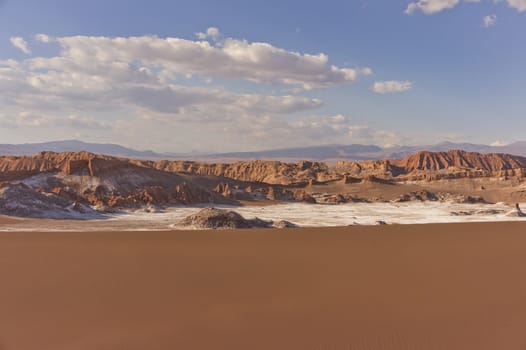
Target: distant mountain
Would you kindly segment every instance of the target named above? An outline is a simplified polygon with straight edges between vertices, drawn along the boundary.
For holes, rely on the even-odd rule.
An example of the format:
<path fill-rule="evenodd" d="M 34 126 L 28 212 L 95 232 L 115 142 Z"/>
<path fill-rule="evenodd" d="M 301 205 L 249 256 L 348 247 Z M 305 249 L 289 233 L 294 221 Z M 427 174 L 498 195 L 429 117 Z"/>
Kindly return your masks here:
<path fill-rule="evenodd" d="M 89 143 L 73 140 L 26 144 L 0 144 L 0 155 L 34 155 L 42 151 L 69 152 L 85 151 L 113 156 L 140 159 L 178 159 L 207 161 L 228 162 L 243 160 L 277 160 L 289 162 L 304 160 L 324 161 L 330 163 L 334 163 L 338 160 L 360 160 L 401 159 L 420 151 L 445 152 L 452 150 L 463 150 L 468 152 L 491 153 L 503 153 L 522 156 L 526 157 L 526 141 L 517 142 L 504 146 L 494 146 L 479 144 L 443 142 L 435 145 L 419 146 L 397 146 L 384 148 L 373 145 L 352 144 L 348 145 L 325 145 L 276 149 L 247 152 L 237 152 L 206 154 L 182 153 L 159 153 L 152 151 L 140 151 L 114 144 L 107 144 Z"/>
<path fill-rule="evenodd" d="M 289 158 L 308 159 L 319 159 L 338 158 L 361 157 L 358 159 L 366 159 L 369 154 L 377 154 L 378 152 L 382 152 L 383 149 L 374 145 L 369 145 L 353 144 L 351 145 L 327 145 L 307 147 L 289 148 L 250 152 L 239 152 L 225 153 L 210 155 L 208 156 L 218 156 L 226 158 L 242 158 L 265 159 Z"/>
<path fill-rule="evenodd" d="M 304 160 L 328 161 L 341 160 L 360 160 L 401 159 L 417 152 L 425 150 L 435 152 L 446 152 L 452 150 L 463 150 L 468 152 L 491 153 L 503 153 L 517 155 L 526 157 L 526 142 L 518 142 L 503 146 L 493 146 L 480 144 L 462 143 L 443 142 L 435 145 L 419 146 L 398 146 L 383 148 L 377 146 L 356 144 L 348 145 L 329 145 L 280 149 L 249 152 L 222 153 L 196 156 L 195 158 L 204 160 L 225 159 L 251 160 L 260 159 L 271 159 L 287 161 Z"/>
<path fill-rule="evenodd" d="M 90 143 L 74 140 L 67 140 L 63 141 L 56 141 L 43 143 L 23 144 L 0 144 L 0 155 L 15 155 L 19 156 L 24 155 L 34 155 L 42 151 L 65 152 L 70 152 L 85 151 L 94 153 L 103 154 L 119 157 L 134 158 L 146 158 L 151 159 L 166 158 L 167 155 L 158 153 L 151 151 L 140 151 L 128 148 L 115 144 L 106 144 Z"/>

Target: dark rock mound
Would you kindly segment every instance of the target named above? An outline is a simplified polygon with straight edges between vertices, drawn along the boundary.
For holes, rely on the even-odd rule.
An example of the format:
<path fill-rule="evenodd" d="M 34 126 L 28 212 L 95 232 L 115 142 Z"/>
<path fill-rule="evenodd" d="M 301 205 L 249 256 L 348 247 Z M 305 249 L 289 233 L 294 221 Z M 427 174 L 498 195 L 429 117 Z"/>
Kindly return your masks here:
<path fill-rule="evenodd" d="M 299 227 L 299 226 L 291 222 L 285 220 L 281 220 L 273 225 L 273 227 L 282 229 L 285 228 L 295 228 Z"/>
<path fill-rule="evenodd" d="M 232 229 L 255 228 L 267 228 L 272 227 L 272 221 L 265 221 L 257 218 L 250 220 L 246 219 L 238 213 L 231 211 L 213 208 L 205 208 L 196 213 L 185 218 L 175 225 L 177 227 L 186 227 L 200 229 Z"/>
<path fill-rule="evenodd" d="M 438 200 L 437 196 L 433 193 L 426 190 L 423 190 L 419 191 L 415 191 L 405 194 L 402 195 L 398 198 L 393 201 L 395 202 L 399 202 L 420 201 L 436 201 Z"/>

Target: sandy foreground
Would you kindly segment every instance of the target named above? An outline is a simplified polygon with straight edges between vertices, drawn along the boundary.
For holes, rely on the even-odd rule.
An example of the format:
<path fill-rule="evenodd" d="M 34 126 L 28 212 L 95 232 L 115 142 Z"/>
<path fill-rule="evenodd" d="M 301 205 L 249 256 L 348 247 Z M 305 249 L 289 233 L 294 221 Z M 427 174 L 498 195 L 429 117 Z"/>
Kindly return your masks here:
<path fill-rule="evenodd" d="M 234 231 L 118 232 L 62 233 L 0 233 L 0 350 L 15 350 L 278 349 L 526 349 L 526 223 L 491 223 L 403 225 L 311 229 Z"/>

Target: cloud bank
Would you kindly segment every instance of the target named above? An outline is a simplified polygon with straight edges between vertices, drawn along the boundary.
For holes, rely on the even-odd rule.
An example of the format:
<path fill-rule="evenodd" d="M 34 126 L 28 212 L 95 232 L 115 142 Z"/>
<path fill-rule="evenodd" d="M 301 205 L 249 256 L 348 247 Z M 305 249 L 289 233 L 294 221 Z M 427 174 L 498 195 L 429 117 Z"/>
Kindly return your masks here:
<path fill-rule="evenodd" d="M 195 149 L 221 151 L 237 149 L 255 149 L 279 147 L 335 142 L 383 142 L 388 138 L 395 139 L 395 134 L 388 136 L 343 116 L 332 117 L 313 114 L 324 104 L 320 99 L 283 92 L 315 90 L 355 83 L 359 77 L 373 74 L 369 67 L 344 68 L 331 64 L 326 54 L 300 53 L 276 47 L 271 44 L 224 37 L 217 28 L 211 27 L 205 32 L 196 33 L 198 40 L 149 36 L 124 37 L 84 36 L 53 37 L 45 34 L 35 35 L 33 48 L 46 48 L 47 56 L 36 53 L 22 60 L 0 60 L 0 107 L 0 126 L 22 134 L 27 132 L 49 135 L 62 135 L 54 138 L 81 137 L 89 141 L 109 141 L 130 145 L 130 140 L 137 140 L 132 146 L 172 151 Z M 13 36 L 11 43 L 25 54 L 32 54 L 26 39 Z M 240 90 L 229 86 L 231 82 L 244 85 Z M 178 149 L 166 149 L 166 145 L 175 145 Z M 54 55 L 48 53 L 58 49 Z"/>

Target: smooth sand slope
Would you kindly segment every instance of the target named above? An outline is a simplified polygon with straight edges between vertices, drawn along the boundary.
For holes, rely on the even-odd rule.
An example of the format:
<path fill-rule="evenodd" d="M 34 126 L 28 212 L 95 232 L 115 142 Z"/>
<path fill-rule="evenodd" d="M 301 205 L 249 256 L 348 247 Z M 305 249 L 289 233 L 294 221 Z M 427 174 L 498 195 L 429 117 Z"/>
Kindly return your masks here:
<path fill-rule="evenodd" d="M 186 232 L 0 233 L 0 349 L 7 350 L 282 349 L 526 349 L 526 225 L 522 223 L 484 223 L 480 224 L 460 224 L 247 231 Z"/>

